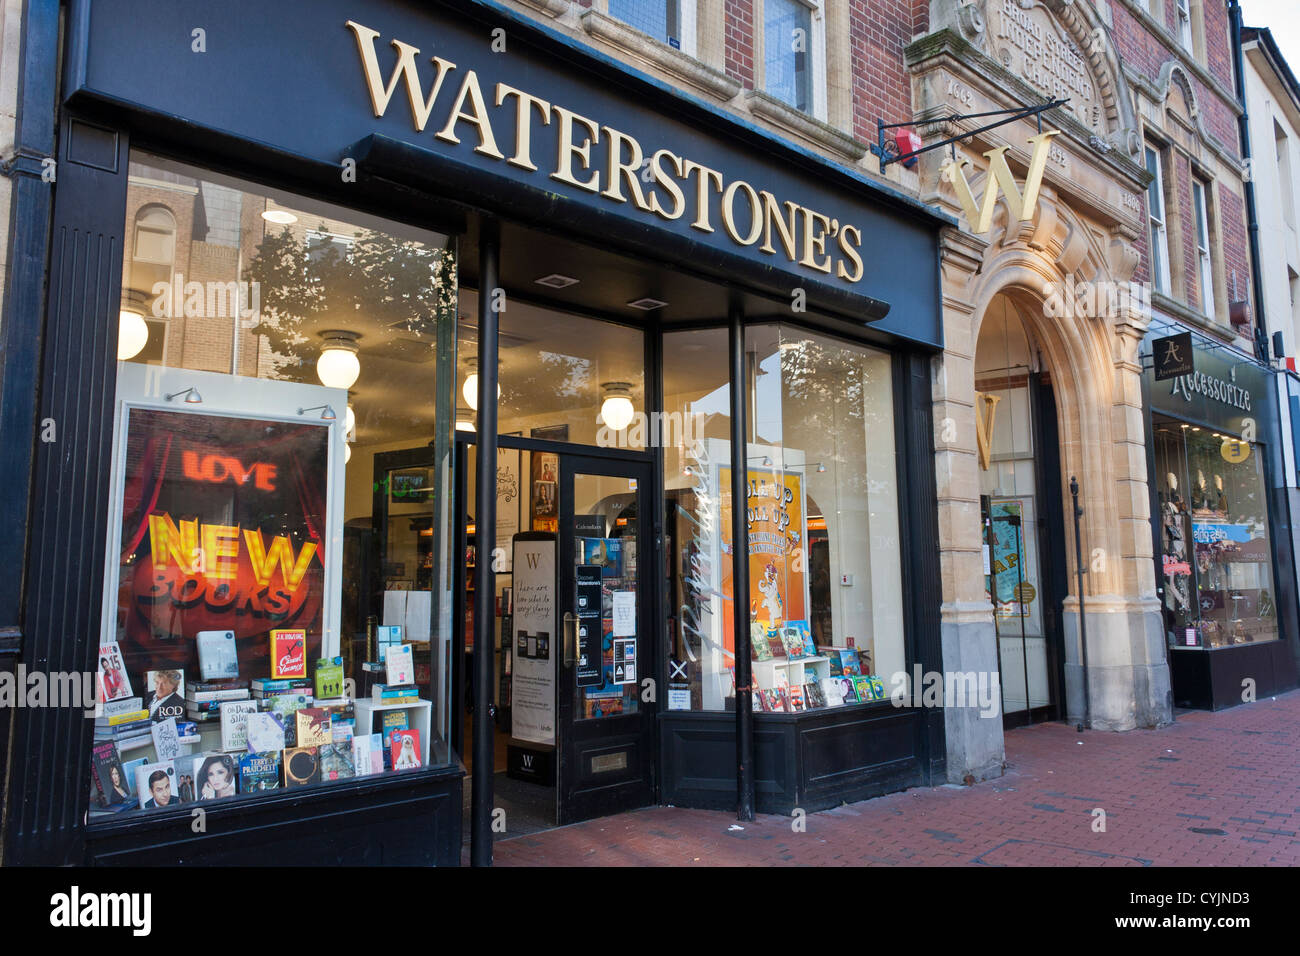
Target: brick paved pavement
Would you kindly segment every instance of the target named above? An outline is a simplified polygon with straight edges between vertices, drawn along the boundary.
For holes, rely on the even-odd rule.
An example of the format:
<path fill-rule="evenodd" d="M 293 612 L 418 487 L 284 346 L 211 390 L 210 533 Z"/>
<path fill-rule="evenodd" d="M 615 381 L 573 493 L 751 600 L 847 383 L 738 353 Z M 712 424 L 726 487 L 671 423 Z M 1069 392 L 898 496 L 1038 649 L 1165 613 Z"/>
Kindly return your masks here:
<path fill-rule="evenodd" d="M 789 818 L 766 815 L 736 831 L 730 814 L 673 808 L 652 808 L 496 843 L 496 865 L 989 865 L 993 866 L 1300 865 L 1300 691 L 1217 713 L 1179 712 L 1175 724 L 1162 730 L 1081 734 L 1060 723 L 1009 731 L 1006 738 L 1007 774 L 972 787 L 919 788 L 806 816 L 806 833 L 794 833 Z M 1106 832 L 1093 832 L 1093 808 L 1106 810 Z"/>

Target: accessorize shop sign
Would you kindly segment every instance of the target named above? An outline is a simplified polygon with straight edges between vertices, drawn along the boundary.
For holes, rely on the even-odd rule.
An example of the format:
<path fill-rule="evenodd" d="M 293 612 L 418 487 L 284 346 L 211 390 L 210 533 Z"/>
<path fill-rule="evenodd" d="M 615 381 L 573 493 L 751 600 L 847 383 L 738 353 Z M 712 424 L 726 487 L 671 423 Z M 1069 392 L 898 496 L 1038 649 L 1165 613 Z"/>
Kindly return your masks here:
<path fill-rule="evenodd" d="M 1249 390 L 1239 387 L 1232 383 L 1200 372 L 1180 376 L 1172 380 L 1171 394 L 1182 396 L 1184 400 L 1190 402 L 1195 394 L 1199 394 L 1213 401 L 1249 412 L 1251 408 L 1251 394 Z"/>
<path fill-rule="evenodd" d="M 197 662 L 196 639 L 202 630 L 234 632 L 241 666 L 267 658 L 271 629 L 296 628 L 306 630 L 309 644 L 318 647 L 321 637 L 328 429 L 322 426 L 132 407 L 128 413 L 122 514 L 118 613 L 124 653 L 147 653 L 154 667 L 193 668 Z"/>
<path fill-rule="evenodd" d="M 116 114 L 182 124 L 185 140 L 222 163 L 244 162 L 253 151 L 274 170 L 317 183 L 335 201 L 374 202 L 390 179 L 533 226 L 667 263 L 689 263 L 697 273 L 737 281 L 815 311 L 873 323 L 872 328 L 931 346 L 941 345 L 937 232 L 946 219 L 902 193 L 749 124 L 703 96 L 683 93 L 525 15 L 496 4 L 454 0 L 433 4 L 315 0 L 310 4 L 266 3 L 262 0 L 72 0 L 68 98 L 93 115 L 97 104 L 114 107 Z"/>

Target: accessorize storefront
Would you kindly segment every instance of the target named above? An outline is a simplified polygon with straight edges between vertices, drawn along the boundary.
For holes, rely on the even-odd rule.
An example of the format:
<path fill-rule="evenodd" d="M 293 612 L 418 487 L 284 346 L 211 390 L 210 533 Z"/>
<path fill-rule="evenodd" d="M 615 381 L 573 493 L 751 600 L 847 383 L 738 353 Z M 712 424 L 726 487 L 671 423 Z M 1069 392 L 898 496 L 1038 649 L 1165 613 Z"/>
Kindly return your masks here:
<path fill-rule="evenodd" d="M 471 765 L 477 792 L 501 785 L 548 787 L 551 824 L 656 803 L 736 809 L 738 753 L 759 811 L 809 810 L 934 780 L 944 769 L 943 709 L 893 705 L 898 676 L 941 669 L 930 358 L 940 347 L 937 230 L 950 220 L 489 2 L 292 4 L 77 0 L 68 9 L 39 421 L 56 423 L 58 438 L 37 444 L 22 658 L 56 671 L 97 673 L 97 711 L 23 710 L 17 720 L 6 838 L 7 863 L 458 863 Z M 490 720 L 511 766 L 467 742 Z"/>
<path fill-rule="evenodd" d="M 1144 386 L 1148 394 L 1153 527 L 1174 705 L 1217 710 L 1296 686 L 1296 615 L 1295 578 L 1288 555 L 1290 531 L 1275 518 L 1286 514 L 1285 489 L 1274 488 L 1280 472 L 1281 437 L 1273 372 L 1245 355 L 1179 326 L 1163 323 L 1144 342 Z M 1170 335 L 1191 335 L 1190 355 L 1169 355 L 1165 358 L 1191 361 L 1190 371 L 1157 382 L 1152 348 L 1181 349 L 1187 340 L 1170 341 Z"/>

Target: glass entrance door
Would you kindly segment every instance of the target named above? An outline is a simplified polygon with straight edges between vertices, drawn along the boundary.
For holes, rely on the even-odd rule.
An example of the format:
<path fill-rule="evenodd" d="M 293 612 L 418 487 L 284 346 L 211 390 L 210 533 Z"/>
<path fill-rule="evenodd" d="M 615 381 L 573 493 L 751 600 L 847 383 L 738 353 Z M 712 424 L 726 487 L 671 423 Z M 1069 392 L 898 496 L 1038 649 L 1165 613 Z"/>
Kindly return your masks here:
<path fill-rule="evenodd" d="M 557 722 L 559 821 L 560 825 L 650 804 L 653 799 L 655 685 L 650 671 L 652 620 L 647 570 L 653 550 L 649 500 L 651 473 L 649 463 L 562 455 L 560 461 L 559 523 L 561 612 L 563 622 Z"/>

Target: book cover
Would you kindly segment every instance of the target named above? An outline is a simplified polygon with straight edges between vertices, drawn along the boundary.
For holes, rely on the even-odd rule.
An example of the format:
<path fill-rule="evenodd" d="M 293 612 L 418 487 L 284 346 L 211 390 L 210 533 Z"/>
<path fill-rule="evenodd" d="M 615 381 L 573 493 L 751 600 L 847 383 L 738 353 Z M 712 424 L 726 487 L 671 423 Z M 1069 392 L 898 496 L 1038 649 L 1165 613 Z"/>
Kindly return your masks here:
<path fill-rule="evenodd" d="M 235 796 L 237 792 L 238 771 L 235 757 L 227 753 L 196 756 L 193 760 L 195 799 L 200 802 L 217 800 Z"/>
<path fill-rule="evenodd" d="M 805 702 L 803 694 L 803 689 L 799 684 L 789 686 L 787 690 L 789 706 L 790 712 L 800 712 L 805 710 Z"/>
<path fill-rule="evenodd" d="M 852 678 L 855 693 L 859 702 L 866 702 L 874 699 L 874 695 L 869 680 L 865 676 L 857 675 Z"/>
<path fill-rule="evenodd" d="M 253 752 L 242 754 L 239 758 L 239 790 L 242 794 L 281 788 L 281 752 L 275 751 L 257 753 Z"/>
<path fill-rule="evenodd" d="M 105 809 L 131 799 L 131 793 L 127 786 L 126 775 L 116 744 L 110 741 L 92 746 L 92 774 L 96 787 L 98 804 Z"/>
<path fill-rule="evenodd" d="M 887 696 L 885 687 L 883 681 L 879 676 L 873 675 L 864 675 L 863 678 L 868 684 L 872 699 L 877 700 L 883 700 Z"/>
<path fill-rule="evenodd" d="M 751 710 L 756 713 L 765 712 L 765 703 L 764 692 L 760 689 L 755 688 L 751 696 L 752 701 Z"/>
<path fill-rule="evenodd" d="M 773 708 L 774 712 L 792 712 L 788 686 L 777 685 L 773 692 L 775 696 L 775 704 Z"/>
<path fill-rule="evenodd" d="M 170 717 L 165 720 L 151 724 L 151 734 L 156 756 L 159 761 L 173 760 L 181 756 L 182 748 L 179 738 L 176 718 Z"/>
<path fill-rule="evenodd" d="M 408 715 L 404 710 L 382 712 L 381 721 L 381 729 L 383 734 L 384 744 L 386 749 L 394 731 L 403 730 L 409 728 Z"/>
<path fill-rule="evenodd" d="M 796 629 L 802 641 L 804 657 L 813 657 L 817 656 L 817 649 L 813 639 L 809 625 L 807 620 L 788 621 L 786 626 Z"/>
<path fill-rule="evenodd" d="M 333 743 L 330 712 L 322 708 L 309 707 L 296 710 L 296 747 L 318 747 Z"/>
<path fill-rule="evenodd" d="M 314 690 L 316 698 L 327 698 L 340 696 L 343 692 L 344 681 L 343 666 L 343 660 L 341 656 L 318 660 L 315 667 Z"/>
<path fill-rule="evenodd" d="M 332 716 L 331 721 L 332 743 L 350 746 L 355 734 L 355 718 Z"/>
<path fill-rule="evenodd" d="M 309 694 L 314 691 L 314 683 L 303 678 L 285 679 L 257 678 L 251 681 L 251 688 L 254 693 L 260 693 L 264 696 L 272 696 L 285 693 L 297 693 Z"/>
<path fill-rule="evenodd" d="M 863 675 L 870 675 L 874 673 L 874 665 L 872 659 L 872 649 L 868 647 L 859 647 L 857 651 L 859 662 L 860 670 Z"/>
<path fill-rule="evenodd" d="M 327 781 L 350 778 L 356 775 L 352 757 L 350 745 L 330 743 L 319 747 L 320 778 Z"/>
<path fill-rule="evenodd" d="M 102 719 L 107 720 L 120 715 L 146 710 L 141 697 L 134 696 L 122 698 L 118 700 L 104 702 L 101 711 L 96 718 L 97 722 Z"/>
<path fill-rule="evenodd" d="M 805 656 L 802 636 L 798 629 L 787 624 L 780 628 L 781 638 L 787 657 L 793 660 Z"/>
<path fill-rule="evenodd" d="M 283 752 L 283 783 L 286 788 L 305 786 L 319 782 L 320 776 L 318 749 L 310 746 L 289 748 Z"/>
<path fill-rule="evenodd" d="M 842 674 L 846 676 L 861 675 L 861 669 L 859 660 L 856 649 L 850 648 L 840 648 L 839 652 Z"/>
<path fill-rule="evenodd" d="M 197 642 L 201 680 L 209 681 L 238 678 L 238 660 L 235 634 L 230 630 L 198 631 Z"/>
<path fill-rule="evenodd" d="M 276 714 L 269 712 L 256 712 L 248 714 L 246 730 L 246 747 L 249 752 L 261 753 L 282 750 L 286 747 L 284 725 Z"/>
<path fill-rule="evenodd" d="M 366 776 L 382 773 L 384 769 L 384 748 L 383 735 L 376 733 L 354 736 L 352 743 L 354 772 L 356 776 Z"/>
<path fill-rule="evenodd" d="M 144 810 L 181 804 L 177 781 L 176 769 L 171 761 L 147 763 L 137 767 L 135 787 L 139 806 Z"/>
<path fill-rule="evenodd" d="M 389 645 L 385 659 L 387 684 L 392 685 L 408 685 L 414 683 L 414 668 L 412 648 L 408 643 L 399 645 Z"/>
<path fill-rule="evenodd" d="M 842 676 L 843 670 L 838 648 L 831 646 L 818 647 L 819 653 L 828 658 L 828 675 L 832 677 Z"/>
<path fill-rule="evenodd" d="M 421 752 L 419 731 L 414 729 L 406 729 L 393 731 L 390 743 L 390 750 L 392 765 L 395 770 L 413 769 L 421 766 Z"/>
<path fill-rule="evenodd" d="M 258 711 L 258 705 L 254 700 L 224 701 L 220 707 L 221 749 L 228 752 L 235 751 L 243 751 L 247 749 L 247 720 L 249 715 Z"/>
<path fill-rule="evenodd" d="M 218 703 L 230 700 L 245 700 L 250 699 L 250 692 L 245 688 L 233 688 L 222 690 L 210 690 L 202 691 L 190 689 L 185 699 L 186 706 L 192 708 L 198 705 Z"/>
<path fill-rule="evenodd" d="M 152 761 L 147 757 L 140 757 L 127 761 L 123 761 L 122 765 L 124 774 L 124 784 L 130 795 L 134 802 L 136 795 L 136 770 Z"/>
<path fill-rule="evenodd" d="M 776 629 L 769 629 L 767 632 L 767 638 L 771 657 L 775 659 L 785 659 L 787 655 L 785 647 L 780 635 Z"/>
<path fill-rule="evenodd" d="M 859 701 L 852 677 L 846 675 L 838 678 L 840 689 L 840 696 L 843 702 L 847 704 L 860 702 Z"/>
<path fill-rule="evenodd" d="M 828 677 L 821 680 L 821 686 L 826 705 L 831 707 L 843 705 L 844 701 L 839 677 Z"/>
<path fill-rule="evenodd" d="M 153 721 L 162 721 L 171 718 L 183 718 L 185 706 L 185 682 L 182 670 L 146 670 L 146 694 L 144 700 L 144 706 Z"/>
<path fill-rule="evenodd" d="M 804 685 L 804 696 L 808 709 L 818 709 L 826 707 L 827 703 L 819 683 L 815 681 L 811 681 Z"/>
<path fill-rule="evenodd" d="M 306 652 L 306 634 L 304 629 L 272 629 L 270 633 L 271 679 L 276 680 L 307 677 Z"/>
<path fill-rule="evenodd" d="M 751 656 L 754 661 L 764 661 L 772 659 L 772 652 L 767 640 L 766 629 L 760 624 L 756 622 L 751 622 L 750 635 Z"/>
<path fill-rule="evenodd" d="M 99 702 L 104 703 L 132 697 L 132 691 L 120 648 L 116 641 L 101 643 L 99 649 L 98 680 Z"/>

